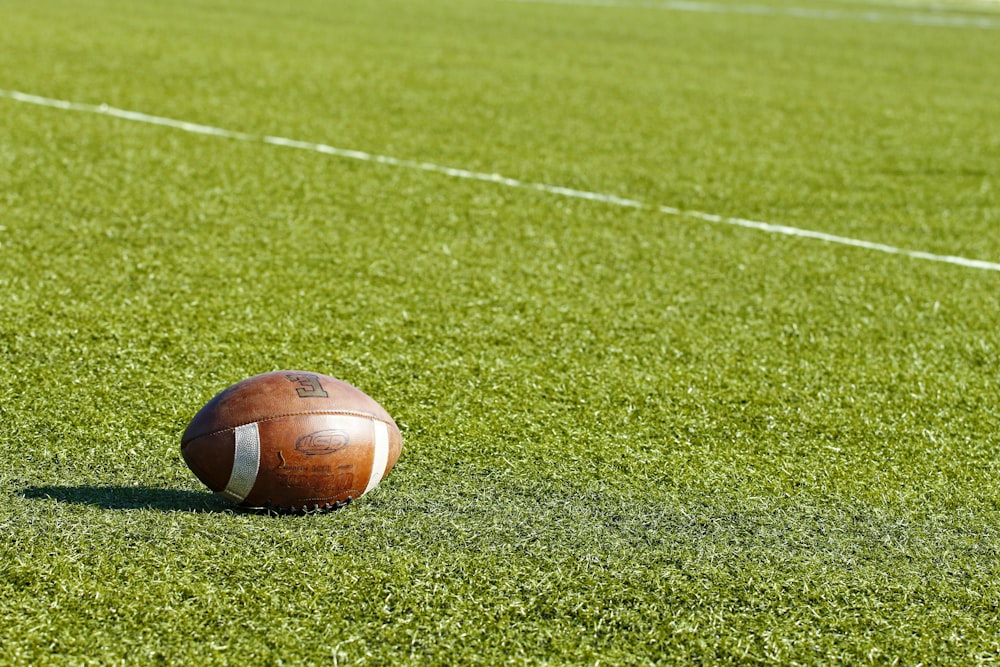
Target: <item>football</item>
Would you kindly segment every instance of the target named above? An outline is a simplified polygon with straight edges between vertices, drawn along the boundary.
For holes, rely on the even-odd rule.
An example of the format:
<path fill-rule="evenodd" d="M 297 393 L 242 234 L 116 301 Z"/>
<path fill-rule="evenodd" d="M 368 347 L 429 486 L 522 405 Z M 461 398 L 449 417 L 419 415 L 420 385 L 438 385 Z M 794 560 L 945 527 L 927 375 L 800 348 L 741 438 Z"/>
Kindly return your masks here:
<path fill-rule="evenodd" d="M 181 450 L 186 464 L 209 489 L 239 506 L 297 512 L 338 508 L 374 489 L 395 465 L 403 446 L 400 431 L 391 416 L 374 400 L 347 382 L 316 373 L 290 370 L 265 373 L 241 381 L 220 392 L 195 415 L 182 435 Z"/>

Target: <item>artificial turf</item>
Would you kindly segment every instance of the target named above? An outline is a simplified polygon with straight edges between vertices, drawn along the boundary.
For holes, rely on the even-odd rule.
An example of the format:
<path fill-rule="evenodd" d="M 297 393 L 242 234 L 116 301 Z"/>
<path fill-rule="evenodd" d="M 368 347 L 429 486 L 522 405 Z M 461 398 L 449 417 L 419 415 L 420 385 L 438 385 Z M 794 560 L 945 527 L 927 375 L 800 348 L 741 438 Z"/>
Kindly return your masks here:
<path fill-rule="evenodd" d="M 862 664 L 977 664 L 1000 659 L 1000 466 L 1000 272 L 968 268 L 404 168 L 0 99 L 0 664 Z M 769 15 L 674 11 L 655 6 L 588 6 L 452 0 L 139 2 L 38 0 L 30 4 L 0 1 L 0 89 L 127 109 L 259 135 L 274 135 L 731 216 L 739 216 L 933 253 L 1000 262 L 1000 29 Z M 237 379 L 278 368 L 303 368 L 340 377 L 375 397 L 398 420 L 405 442 L 400 463 L 376 490 L 343 511 L 300 517 L 237 512 L 200 486 L 179 455 L 180 433 L 203 402 Z M 1000 20 L 989 7 L 942 10 L 889 4 L 880 14 L 945 11 Z M 865 12 L 866 3 L 802 2 L 798 6 Z"/>

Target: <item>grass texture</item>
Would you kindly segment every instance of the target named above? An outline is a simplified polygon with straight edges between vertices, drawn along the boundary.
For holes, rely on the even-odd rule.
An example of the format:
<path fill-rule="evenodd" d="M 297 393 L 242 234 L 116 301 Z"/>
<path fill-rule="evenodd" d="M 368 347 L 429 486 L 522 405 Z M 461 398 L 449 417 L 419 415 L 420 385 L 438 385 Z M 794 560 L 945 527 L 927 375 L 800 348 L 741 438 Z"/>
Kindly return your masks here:
<path fill-rule="evenodd" d="M 0 100 L 0 665 L 757 664 L 986 664 L 1000 658 L 1000 274 L 414 170 Z M 301 140 L 809 229 L 924 251 L 1000 262 L 1000 30 L 622 7 L 456 0 L 235 1 L 0 0 L 0 88 Z M 188 420 L 215 392 L 249 375 L 281 368 L 305 368 L 343 378 L 377 399 L 400 423 L 405 447 L 398 465 L 374 492 L 341 512 L 299 518 L 236 512 L 201 486 L 180 458 L 179 439 Z M 803 3 L 798 5 L 864 12 L 863 3 Z M 915 11 L 885 3 L 880 14 Z"/>

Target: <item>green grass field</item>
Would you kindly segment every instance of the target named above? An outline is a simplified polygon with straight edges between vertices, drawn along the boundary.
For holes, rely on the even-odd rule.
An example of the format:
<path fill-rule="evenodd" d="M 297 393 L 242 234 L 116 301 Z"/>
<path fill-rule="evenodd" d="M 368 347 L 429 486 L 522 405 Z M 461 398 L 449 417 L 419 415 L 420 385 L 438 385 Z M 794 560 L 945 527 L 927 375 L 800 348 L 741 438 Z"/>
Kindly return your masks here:
<path fill-rule="evenodd" d="M 797 0 L 751 16 L 742 3 L 597 5 L 476 0 L 174 0 L 0 0 L 0 336 L 0 665 L 761 664 L 986 665 L 1000 658 L 1000 272 L 670 214 L 659 206 L 772 223 L 929 254 L 1000 263 L 1000 8 L 986 4 L 925 5 Z M 307 517 L 236 512 L 201 485 L 180 458 L 180 436 L 189 419 L 213 394 L 244 377 L 286 367 L 339 376 L 374 397 L 398 420 L 405 441 L 400 463 L 375 491 L 341 511 Z M 10 91 L 131 111 L 253 135 L 235 139 L 15 99 Z M 642 201 L 639 208 L 413 168 L 422 163 Z M 266 134 L 410 161 L 379 163 L 266 144 Z M 913 16 L 966 22 L 921 24 Z"/>

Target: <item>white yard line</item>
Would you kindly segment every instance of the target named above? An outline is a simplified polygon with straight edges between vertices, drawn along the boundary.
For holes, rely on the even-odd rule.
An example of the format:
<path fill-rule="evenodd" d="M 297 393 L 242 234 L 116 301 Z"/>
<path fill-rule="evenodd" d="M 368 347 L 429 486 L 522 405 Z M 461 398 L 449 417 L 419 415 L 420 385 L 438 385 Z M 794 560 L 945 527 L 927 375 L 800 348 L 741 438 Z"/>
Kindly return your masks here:
<path fill-rule="evenodd" d="M 768 233 L 816 240 L 918 259 L 951 264 L 969 268 L 1000 272 L 1000 263 L 906 249 L 889 245 L 788 226 L 685 209 L 664 205 L 655 205 L 614 195 L 516 179 L 500 175 L 444 166 L 432 163 L 399 158 L 276 136 L 257 135 L 111 107 L 105 104 L 95 105 L 48 98 L 16 91 L 0 89 L 0 97 L 22 102 L 58 109 L 100 114 L 131 121 L 170 127 L 188 132 L 248 142 L 261 143 L 398 167 L 437 173 L 457 178 L 488 182 L 509 187 L 533 190 L 568 197 L 588 200 L 628 208 L 657 211 L 661 213 L 757 230 Z"/>
<path fill-rule="evenodd" d="M 891 12 L 867 10 L 845 10 L 751 4 L 727 4 L 697 1 L 613 0 L 498 0 L 503 2 L 523 4 L 544 4 L 589 7 L 642 8 L 679 12 L 765 16 L 777 16 L 816 20 L 839 21 L 853 21 L 873 23 L 905 24 L 938 27 L 993 29 L 1000 29 L 1000 18 L 946 13 L 938 11 L 930 12 Z"/>

